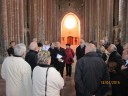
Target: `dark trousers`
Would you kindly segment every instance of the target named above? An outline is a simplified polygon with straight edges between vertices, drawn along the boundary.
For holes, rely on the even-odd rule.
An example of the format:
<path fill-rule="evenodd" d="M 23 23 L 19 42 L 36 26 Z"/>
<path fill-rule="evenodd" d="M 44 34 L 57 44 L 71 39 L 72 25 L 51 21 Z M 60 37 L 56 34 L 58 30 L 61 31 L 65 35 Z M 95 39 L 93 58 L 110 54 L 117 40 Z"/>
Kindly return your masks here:
<path fill-rule="evenodd" d="M 121 96 L 128 96 L 128 78 L 126 78 L 122 76 L 121 81 L 121 90 L 120 88 L 121 92 Z"/>
<path fill-rule="evenodd" d="M 56 67 L 55 65 L 56 70 L 60 72 L 61 76 L 63 77 L 64 68 L 64 64 L 60 63 L 59 64 L 58 63 Z"/>
<path fill-rule="evenodd" d="M 123 96 L 121 94 L 120 85 L 112 85 L 112 96 Z"/>
<path fill-rule="evenodd" d="M 66 64 L 66 74 L 67 76 L 71 76 L 72 69 L 72 65 L 70 64 Z"/>
<path fill-rule="evenodd" d="M 121 84 L 111 84 L 112 88 L 112 96 L 122 96 L 121 93 L 121 89 L 120 91 L 121 87 Z M 120 77 L 121 78 L 120 74 L 110 74 L 110 80 L 113 81 L 119 81 L 121 83 Z"/>

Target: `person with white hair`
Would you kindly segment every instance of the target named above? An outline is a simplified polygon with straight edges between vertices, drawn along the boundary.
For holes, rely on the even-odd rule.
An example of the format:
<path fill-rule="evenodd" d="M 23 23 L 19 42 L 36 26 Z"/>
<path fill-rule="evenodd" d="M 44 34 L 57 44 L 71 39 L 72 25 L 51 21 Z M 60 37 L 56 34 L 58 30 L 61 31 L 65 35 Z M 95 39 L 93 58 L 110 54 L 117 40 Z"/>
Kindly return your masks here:
<path fill-rule="evenodd" d="M 121 68 L 123 64 L 124 66 L 124 62 L 121 56 L 117 51 L 117 47 L 113 44 L 110 44 L 109 48 L 108 46 L 108 51 L 110 54 L 108 61 L 109 70 L 110 76 L 110 80 L 112 81 L 116 81 L 120 82 L 120 84 L 112 84 L 112 96 L 123 96 L 121 92 L 121 80 L 120 81 L 121 77 Z"/>
<path fill-rule="evenodd" d="M 85 55 L 85 49 L 86 45 L 85 47 L 85 42 L 82 38 L 80 41 L 80 45 L 76 48 L 76 56 L 77 60 L 78 60 Z"/>
<path fill-rule="evenodd" d="M 63 87 L 64 85 L 64 81 L 59 72 L 51 65 L 50 66 L 51 60 L 50 52 L 48 51 L 42 50 L 44 51 L 40 51 L 38 54 L 38 65 L 34 68 L 33 73 L 33 78 L 32 76 L 33 84 L 33 92 L 32 96 L 60 96 L 60 91 Z"/>
<path fill-rule="evenodd" d="M 6 96 L 32 96 L 32 88 L 31 73 L 31 68 L 30 66 L 23 58 L 26 52 L 26 47 L 25 45 L 21 43 L 22 44 L 17 44 L 14 49 L 14 56 L 12 56 L 5 58 L 5 59 L 2 65 L 1 74 L 2 78 L 5 80 L 6 84 Z"/>
<path fill-rule="evenodd" d="M 37 38 L 33 38 L 33 42 L 37 42 Z"/>
<path fill-rule="evenodd" d="M 86 44 L 85 53 L 85 54 L 82 58 L 77 61 L 75 73 L 75 84 L 76 92 L 76 96 L 104 96 L 104 94 L 108 91 L 109 85 L 100 83 L 103 81 L 109 81 L 109 73 L 107 67 L 107 66 L 101 57 L 100 58 L 96 52 L 96 46 L 94 44 L 88 43 L 90 44 Z"/>
<path fill-rule="evenodd" d="M 30 65 L 33 72 L 34 67 L 37 65 L 37 61 L 38 47 L 37 42 L 32 42 L 29 47 L 29 49 L 30 49 L 28 53 L 26 54 L 25 59 Z"/>

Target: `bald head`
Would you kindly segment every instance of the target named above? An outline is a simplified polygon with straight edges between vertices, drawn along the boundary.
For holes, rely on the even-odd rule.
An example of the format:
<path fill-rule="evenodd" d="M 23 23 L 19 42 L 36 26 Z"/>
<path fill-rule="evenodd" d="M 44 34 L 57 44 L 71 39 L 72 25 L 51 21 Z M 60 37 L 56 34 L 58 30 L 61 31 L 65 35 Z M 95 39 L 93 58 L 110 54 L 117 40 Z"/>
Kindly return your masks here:
<path fill-rule="evenodd" d="M 105 40 L 100 40 L 100 44 L 101 46 L 105 45 Z"/>
<path fill-rule="evenodd" d="M 33 42 L 37 42 L 37 38 L 33 38 Z"/>
<path fill-rule="evenodd" d="M 59 48 L 61 47 L 61 43 L 60 42 L 56 42 L 56 47 Z"/>
<path fill-rule="evenodd" d="M 88 43 L 87 45 L 86 43 L 85 54 L 86 54 L 90 52 L 96 52 L 96 46 L 94 44 Z"/>
<path fill-rule="evenodd" d="M 82 38 L 80 41 L 80 46 L 83 47 L 85 46 L 85 42 Z"/>
<path fill-rule="evenodd" d="M 117 48 L 114 44 L 110 44 L 110 46 L 108 48 L 108 52 L 111 53 L 117 50 Z"/>
<path fill-rule="evenodd" d="M 29 49 L 32 50 L 38 51 L 38 46 L 36 42 L 31 42 L 33 43 L 30 43 Z"/>

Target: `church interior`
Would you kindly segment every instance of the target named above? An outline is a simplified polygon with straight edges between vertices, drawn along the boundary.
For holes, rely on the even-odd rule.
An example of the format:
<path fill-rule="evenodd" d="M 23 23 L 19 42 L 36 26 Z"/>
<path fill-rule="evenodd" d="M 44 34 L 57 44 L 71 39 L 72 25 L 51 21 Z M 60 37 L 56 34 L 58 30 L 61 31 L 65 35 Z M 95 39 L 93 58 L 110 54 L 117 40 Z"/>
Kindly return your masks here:
<path fill-rule="evenodd" d="M 128 41 L 128 0 L 0 0 L 0 64 L 2 60 L 3 57 L 4 59 L 5 52 L 9 46 L 10 41 L 14 41 L 17 43 L 24 43 L 28 46 L 32 40 L 33 38 L 37 38 L 39 42 L 45 43 L 43 42 L 48 41 L 49 43 L 58 41 L 61 42 L 62 46 L 65 46 L 65 44 L 69 43 L 74 46 L 75 46 L 79 45 L 80 39 L 84 39 L 86 43 L 87 42 L 94 40 L 98 42 L 102 39 L 104 38 L 108 38 L 108 40 L 112 43 L 114 43 L 114 39 L 116 38 L 120 38 L 123 45 L 124 44 Z M 69 95 L 62 95 L 65 96 L 75 96 L 73 90 L 73 93 Z M 72 87 L 72 81 L 68 82 Z M 0 96 L 6 96 L 1 94 L 0 92 Z M 1 86 L 3 86 L 3 83 L 0 83 Z M 70 89 L 70 91 L 75 89 L 68 88 Z M 69 90 L 65 89 L 67 93 Z M 65 94 L 65 91 L 61 93 Z"/>
<path fill-rule="evenodd" d="M 117 37 L 121 38 L 122 42 L 124 43 L 128 41 L 128 8 L 128 4 L 127 0 L 1 0 L 0 3 L 0 49 L 2 50 L 6 50 L 10 41 L 14 40 L 18 43 L 21 42 L 25 43 L 27 46 L 32 40 L 32 38 L 38 38 L 38 41 L 44 42 L 45 41 L 50 41 L 48 42 L 57 41 L 61 41 L 62 44 L 67 44 L 65 43 L 69 42 L 74 45 L 78 45 L 79 43 L 80 38 L 81 38 L 88 42 L 89 41 L 94 40 L 98 41 L 106 36 L 112 43 L 115 37 L 116 39 Z M 69 23 L 65 23 L 68 21 L 65 21 L 69 19 Z M 74 25 L 71 24 L 73 23 Z"/>

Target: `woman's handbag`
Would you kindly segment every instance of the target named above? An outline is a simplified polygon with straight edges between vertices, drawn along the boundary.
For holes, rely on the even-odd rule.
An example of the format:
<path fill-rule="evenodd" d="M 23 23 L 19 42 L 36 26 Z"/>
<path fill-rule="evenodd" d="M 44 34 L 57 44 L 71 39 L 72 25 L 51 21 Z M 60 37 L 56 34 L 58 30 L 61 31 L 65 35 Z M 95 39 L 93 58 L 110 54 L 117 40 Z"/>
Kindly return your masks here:
<path fill-rule="evenodd" d="M 73 58 L 69 58 L 68 60 L 69 62 L 73 62 Z"/>

